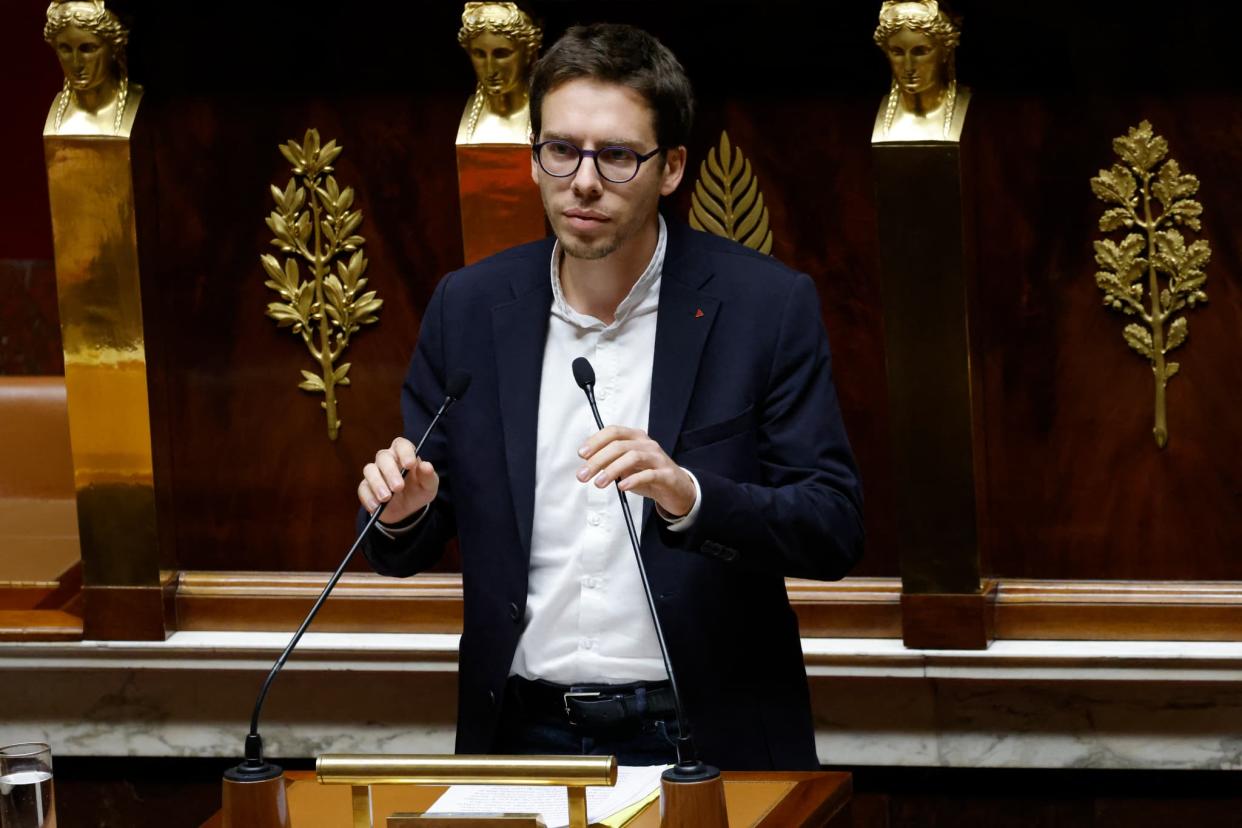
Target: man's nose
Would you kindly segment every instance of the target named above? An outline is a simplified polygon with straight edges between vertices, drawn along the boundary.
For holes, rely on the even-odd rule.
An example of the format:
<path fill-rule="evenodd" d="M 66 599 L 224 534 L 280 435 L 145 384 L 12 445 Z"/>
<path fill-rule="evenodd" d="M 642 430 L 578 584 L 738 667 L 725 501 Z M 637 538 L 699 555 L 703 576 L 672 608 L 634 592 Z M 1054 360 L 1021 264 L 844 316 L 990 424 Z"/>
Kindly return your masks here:
<path fill-rule="evenodd" d="M 579 166 L 572 179 L 572 186 L 575 193 L 598 193 L 602 191 L 602 183 L 595 165 L 595 159 L 584 155 L 581 159 Z"/>

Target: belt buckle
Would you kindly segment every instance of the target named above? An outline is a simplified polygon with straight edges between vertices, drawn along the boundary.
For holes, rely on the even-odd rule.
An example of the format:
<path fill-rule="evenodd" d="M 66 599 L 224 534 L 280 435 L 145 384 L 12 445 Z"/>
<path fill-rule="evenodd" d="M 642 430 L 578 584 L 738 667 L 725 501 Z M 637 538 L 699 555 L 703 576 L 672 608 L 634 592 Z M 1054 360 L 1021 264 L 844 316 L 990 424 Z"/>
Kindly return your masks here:
<path fill-rule="evenodd" d="M 588 692 L 584 691 L 580 692 L 571 691 L 563 693 L 563 706 L 568 722 L 572 726 L 577 726 L 578 724 L 574 719 L 571 709 L 570 703 L 572 699 L 597 699 L 602 696 L 602 692 Z"/>

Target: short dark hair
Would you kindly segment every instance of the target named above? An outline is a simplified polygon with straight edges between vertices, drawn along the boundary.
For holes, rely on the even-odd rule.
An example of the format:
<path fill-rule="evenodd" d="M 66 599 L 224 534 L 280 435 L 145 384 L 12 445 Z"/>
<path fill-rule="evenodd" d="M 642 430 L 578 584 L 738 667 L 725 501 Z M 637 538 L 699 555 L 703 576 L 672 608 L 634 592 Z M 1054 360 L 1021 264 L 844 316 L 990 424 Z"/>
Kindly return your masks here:
<path fill-rule="evenodd" d="M 540 135 L 542 120 L 541 106 L 545 95 L 564 83 L 581 77 L 628 86 L 643 95 L 653 111 L 656 138 L 661 150 L 688 144 L 694 109 L 693 90 L 681 64 L 669 49 L 647 32 L 630 25 L 603 23 L 574 26 L 568 29 L 533 67 L 530 86 L 530 114 L 532 130 L 537 141 Z"/>

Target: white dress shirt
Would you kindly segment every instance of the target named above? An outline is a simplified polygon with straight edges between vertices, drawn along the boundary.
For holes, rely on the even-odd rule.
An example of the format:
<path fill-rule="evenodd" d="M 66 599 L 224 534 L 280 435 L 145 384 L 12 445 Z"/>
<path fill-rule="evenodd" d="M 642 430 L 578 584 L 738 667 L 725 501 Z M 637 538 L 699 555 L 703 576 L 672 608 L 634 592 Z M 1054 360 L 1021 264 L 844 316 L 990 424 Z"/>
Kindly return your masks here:
<path fill-rule="evenodd" d="M 615 486 L 604 488 L 578 481 L 575 475 L 584 464 L 577 451 L 597 429 L 583 391 L 577 386 L 570 367 L 576 357 L 587 357 L 596 374 L 595 394 L 603 422 L 647 430 L 660 284 L 667 239 L 665 223 L 660 217 L 658 243 L 647 268 L 618 307 L 611 325 L 575 310 L 565 301 L 559 277 L 560 245 L 554 247 L 551 264 L 552 304 L 543 362 L 537 432 L 535 503 L 524 628 L 510 673 L 560 683 L 616 683 L 663 680 L 667 678 Z M 641 533 L 643 498 L 631 492 L 626 495 L 636 526 Z M 684 531 L 698 514 L 698 480 L 693 510 L 671 526 Z"/>

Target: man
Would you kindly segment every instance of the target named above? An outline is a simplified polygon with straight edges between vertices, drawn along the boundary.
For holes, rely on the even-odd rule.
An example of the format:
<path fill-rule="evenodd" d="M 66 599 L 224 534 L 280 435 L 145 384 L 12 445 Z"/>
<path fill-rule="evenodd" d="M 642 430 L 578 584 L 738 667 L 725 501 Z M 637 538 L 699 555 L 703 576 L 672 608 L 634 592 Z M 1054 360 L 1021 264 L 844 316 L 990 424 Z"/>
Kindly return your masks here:
<path fill-rule="evenodd" d="M 571 28 L 534 67 L 531 86 L 532 168 L 556 238 L 519 247 L 444 277 L 429 304 L 401 398 L 406 432 L 365 467 L 358 495 L 367 511 L 389 502 L 366 553 L 378 572 L 405 577 L 433 563 L 447 538 L 458 535 L 462 557 L 465 624 L 460 649 L 457 751 L 473 753 L 616 753 L 623 764 L 672 762 L 677 725 L 658 644 L 612 483 L 618 481 L 640 528 L 643 559 L 688 719 L 703 760 L 725 768 L 817 768 L 809 697 L 796 620 L 788 604 L 783 577 L 841 578 L 862 553 L 861 493 L 830 376 L 828 345 L 812 280 L 739 245 L 663 221 L 657 204 L 682 181 L 693 105 L 690 85 L 673 54 L 651 36 L 629 26 L 597 25 Z M 446 378 L 460 371 L 473 376 L 470 393 L 415 456 L 413 444 L 443 399 Z M 600 409 L 607 427 L 598 432 L 570 366 L 579 355 L 594 363 Z"/>

